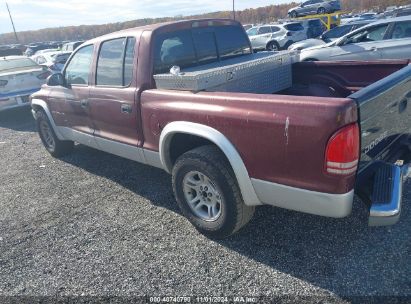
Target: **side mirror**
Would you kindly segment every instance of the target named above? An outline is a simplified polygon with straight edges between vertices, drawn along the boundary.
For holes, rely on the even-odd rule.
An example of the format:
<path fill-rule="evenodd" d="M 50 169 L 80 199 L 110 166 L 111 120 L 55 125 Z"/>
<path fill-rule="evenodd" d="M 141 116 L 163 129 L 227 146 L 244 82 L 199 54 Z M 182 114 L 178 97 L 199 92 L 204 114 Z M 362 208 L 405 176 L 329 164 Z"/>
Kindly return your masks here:
<path fill-rule="evenodd" d="M 50 86 L 64 86 L 65 84 L 64 76 L 60 73 L 50 75 L 47 79 L 47 85 Z"/>

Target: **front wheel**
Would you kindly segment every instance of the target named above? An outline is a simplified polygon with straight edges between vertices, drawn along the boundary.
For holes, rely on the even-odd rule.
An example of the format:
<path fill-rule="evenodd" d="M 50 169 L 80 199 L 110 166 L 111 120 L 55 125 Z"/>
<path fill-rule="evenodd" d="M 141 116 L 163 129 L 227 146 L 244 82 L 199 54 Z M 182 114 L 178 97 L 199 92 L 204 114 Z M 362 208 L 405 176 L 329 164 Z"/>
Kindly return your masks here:
<path fill-rule="evenodd" d="M 254 213 L 255 207 L 247 206 L 244 203 L 236 180 L 233 172 L 225 157 L 217 147 L 213 146 L 202 146 L 186 153 L 179 157 L 173 169 L 172 176 L 173 191 L 179 206 L 182 212 L 188 219 L 201 233 L 214 238 L 222 238 L 227 237 L 235 233 L 251 219 Z"/>
<path fill-rule="evenodd" d="M 320 14 L 325 14 L 326 12 L 325 8 L 322 7 L 318 9 L 317 13 Z"/>
<path fill-rule="evenodd" d="M 60 157 L 68 154 L 72 152 L 74 146 L 74 142 L 70 141 L 63 141 L 58 139 L 56 135 L 46 114 L 41 110 L 36 112 L 36 122 L 39 135 L 42 142 L 44 146 L 51 155 L 55 157 Z"/>

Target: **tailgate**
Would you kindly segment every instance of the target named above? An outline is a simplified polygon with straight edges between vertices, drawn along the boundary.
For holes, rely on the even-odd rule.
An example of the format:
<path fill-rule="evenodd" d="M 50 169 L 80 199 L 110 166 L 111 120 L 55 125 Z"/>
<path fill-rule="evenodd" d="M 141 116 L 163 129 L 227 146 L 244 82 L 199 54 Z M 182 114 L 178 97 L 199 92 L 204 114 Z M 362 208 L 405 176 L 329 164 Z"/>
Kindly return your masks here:
<path fill-rule="evenodd" d="M 411 102 L 411 64 L 387 77 L 349 96 L 358 103 L 361 131 L 361 158 L 359 168 L 360 172 L 364 170 L 374 161 L 387 159 L 391 154 L 400 140 L 408 137 L 411 130 L 411 111 L 409 103 Z"/>

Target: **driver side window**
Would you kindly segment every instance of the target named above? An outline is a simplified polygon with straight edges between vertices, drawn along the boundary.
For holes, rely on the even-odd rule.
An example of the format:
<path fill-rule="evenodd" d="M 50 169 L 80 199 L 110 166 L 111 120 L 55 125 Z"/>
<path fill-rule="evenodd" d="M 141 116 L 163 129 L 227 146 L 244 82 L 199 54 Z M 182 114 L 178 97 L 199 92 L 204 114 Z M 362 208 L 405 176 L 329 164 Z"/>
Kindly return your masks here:
<path fill-rule="evenodd" d="M 66 69 L 64 74 L 66 81 L 68 85 L 89 85 L 89 77 L 91 69 L 92 57 L 93 55 L 94 45 L 88 45 L 78 50 L 72 58 L 69 63 Z"/>
<path fill-rule="evenodd" d="M 376 41 L 380 41 L 384 39 L 388 26 L 388 24 L 383 24 L 385 25 L 382 25 L 367 29 L 356 34 L 350 37 L 349 43 L 371 42 Z"/>

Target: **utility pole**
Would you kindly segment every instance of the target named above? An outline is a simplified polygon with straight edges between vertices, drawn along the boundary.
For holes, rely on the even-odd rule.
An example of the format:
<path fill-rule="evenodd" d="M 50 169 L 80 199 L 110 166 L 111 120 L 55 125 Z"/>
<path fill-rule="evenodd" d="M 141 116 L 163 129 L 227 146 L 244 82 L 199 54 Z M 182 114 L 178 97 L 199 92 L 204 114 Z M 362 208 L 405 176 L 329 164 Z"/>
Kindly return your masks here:
<path fill-rule="evenodd" d="M 232 1 L 233 11 L 233 19 L 235 20 L 236 19 L 235 8 L 235 0 Z"/>
<path fill-rule="evenodd" d="M 10 11 L 9 7 L 7 2 L 6 1 L 6 5 L 9 15 L 12 25 L 15 37 L 17 43 L 19 42 L 18 37 L 16 32 L 15 27 Z"/>

